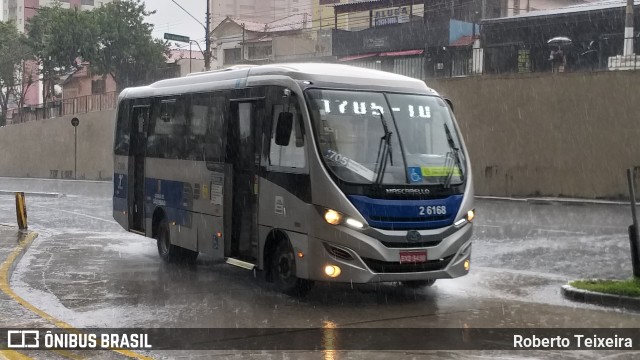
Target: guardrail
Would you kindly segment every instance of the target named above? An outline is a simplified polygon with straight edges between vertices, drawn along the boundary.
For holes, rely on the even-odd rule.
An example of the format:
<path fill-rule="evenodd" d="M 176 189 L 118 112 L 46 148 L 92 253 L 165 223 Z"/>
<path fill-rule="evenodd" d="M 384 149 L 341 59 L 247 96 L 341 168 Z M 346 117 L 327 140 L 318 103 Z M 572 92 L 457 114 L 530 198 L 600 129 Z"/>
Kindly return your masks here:
<path fill-rule="evenodd" d="M 76 114 L 115 109 L 117 104 L 118 92 L 109 92 L 104 94 L 89 95 L 73 98 L 58 100 L 19 109 L 9 109 L 7 116 L 7 124 L 13 124 L 31 121 L 34 121 Z"/>

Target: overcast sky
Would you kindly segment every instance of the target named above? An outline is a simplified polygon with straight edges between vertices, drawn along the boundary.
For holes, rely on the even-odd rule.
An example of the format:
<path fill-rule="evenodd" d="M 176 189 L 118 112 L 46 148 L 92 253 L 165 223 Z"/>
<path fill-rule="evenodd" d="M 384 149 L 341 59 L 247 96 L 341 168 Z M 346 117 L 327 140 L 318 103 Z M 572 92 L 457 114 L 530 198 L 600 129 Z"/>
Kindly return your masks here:
<path fill-rule="evenodd" d="M 147 21 L 154 24 L 154 29 L 153 36 L 159 38 L 163 38 L 164 33 L 169 33 L 187 36 L 194 40 L 204 43 L 205 32 L 203 26 L 191 17 L 170 0 L 144 0 L 147 10 L 157 10 L 156 14 L 149 17 Z M 206 0 L 175 0 L 185 9 L 195 17 L 203 24 L 205 23 Z M 177 44 L 188 48 L 188 44 L 183 44 L 179 43 Z M 175 43 L 171 42 L 172 48 Z"/>

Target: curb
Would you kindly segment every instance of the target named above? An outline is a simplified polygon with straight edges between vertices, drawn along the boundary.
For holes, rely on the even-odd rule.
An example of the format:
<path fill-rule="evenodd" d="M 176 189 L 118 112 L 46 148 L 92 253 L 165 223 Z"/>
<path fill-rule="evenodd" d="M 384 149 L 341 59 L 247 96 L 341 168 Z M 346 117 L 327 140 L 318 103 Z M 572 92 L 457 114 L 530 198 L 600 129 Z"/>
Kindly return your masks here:
<path fill-rule="evenodd" d="M 604 306 L 624 308 L 630 310 L 640 311 L 640 298 L 593 292 L 591 291 L 579 289 L 567 284 L 562 286 L 561 292 L 564 297 L 569 300 Z"/>
<path fill-rule="evenodd" d="M 487 196 L 475 196 L 476 199 L 487 200 L 522 202 L 534 204 L 560 204 L 583 205 L 589 204 L 590 205 L 619 205 L 630 206 L 629 202 L 606 200 L 589 199 L 569 198 L 549 198 L 545 197 L 537 198 L 515 198 L 509 197 Z"/>
<path fill-rule="evenodd" d="M 39 235 L 37 232 L 33 231 L 26 229 L 28 230 L 17 230 L 21 235 L 18 246 L 18 250 L 14 249 L 15 256 L 13 260 L 9 263 L 9 266 L 5 269 L 0 266 L 0 270 L 6 270 L 6 274 L 2 274 L 0 274 L 1 283 L 6 281 L 6 285 L 9 286 L 9 282 L 17 265 L 18 265 L 22 258 L 33 242 Z M 13 226 L 9 226 L 7 227 L 16 228 Z M 6 261 L 1 264 L 6 265 L 5 264 Z M 4 277 L 6 276 L 6 280 Z"/>
<path fill-rule="evenodd" d="M 60 193 L 38 192 L 32 192 L 16 191 L 0 190 L 0 195 L 13 195 L 17 192 L 23 192 L 25 195 L 32 196 L 44 197 L 57 198 L 65 197 L 65 194 Z"/>
<path fill-rule="evenodd" d="M 53 325 L 54 327 L 72 332 L 79 333 L 80 330 L 65 322 L 43 311 L 22 298 L 13 291 L 10 286 L 10 279 L 16 267 L 24 255 L 38 235 L 36 232 L 27 230 L 20 231 L 22 235 L 19 243 L 0 266 L 0 290 L 8 296 L 14 301 Z M 152 360 L 151 357 L 137 353 L 131 350 L 117 349 L 110 348 L 110 350 L 126 357 L 144 360 Z"/>

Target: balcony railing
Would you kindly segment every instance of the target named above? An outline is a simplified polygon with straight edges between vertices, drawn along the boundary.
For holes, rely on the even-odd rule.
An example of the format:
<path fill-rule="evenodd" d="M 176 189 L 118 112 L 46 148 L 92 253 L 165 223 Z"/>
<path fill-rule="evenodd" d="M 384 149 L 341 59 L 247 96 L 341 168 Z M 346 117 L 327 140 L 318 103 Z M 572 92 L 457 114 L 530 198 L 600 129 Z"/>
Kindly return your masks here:
<path fill-rule="evenodd" d="M 7 116 L 7 124 L 13 124 L 31 121 L 34 121 L 70 115 L 101 111 L 116 109 L 118 92 L 109 92 L 104 94 L 88 95 L 74 98 L 55 100 L 45 103 L 32 106 L 27 106 L 20 109 L 9 109 Z"/>

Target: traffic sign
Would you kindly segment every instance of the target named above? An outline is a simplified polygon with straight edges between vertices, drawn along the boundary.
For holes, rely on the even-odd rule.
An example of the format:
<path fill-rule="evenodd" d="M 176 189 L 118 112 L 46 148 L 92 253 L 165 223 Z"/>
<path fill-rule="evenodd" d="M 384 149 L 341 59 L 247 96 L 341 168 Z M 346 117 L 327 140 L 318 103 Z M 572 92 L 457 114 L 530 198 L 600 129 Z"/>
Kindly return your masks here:
<path fill-rule="evenodd" d="M 164 39 L 169 40 L 175 41 L 188 43 L 190 42 L 190 38 L 186 36 L 179 35 L 168 33 L 164 33 Z"/>
<path fill-rule="evenodd" d="M 75 117 L 71 119 L 71 125 L 75 127 L 77 127 L 79 124 L 79 119 L 76 117 Z"/>

